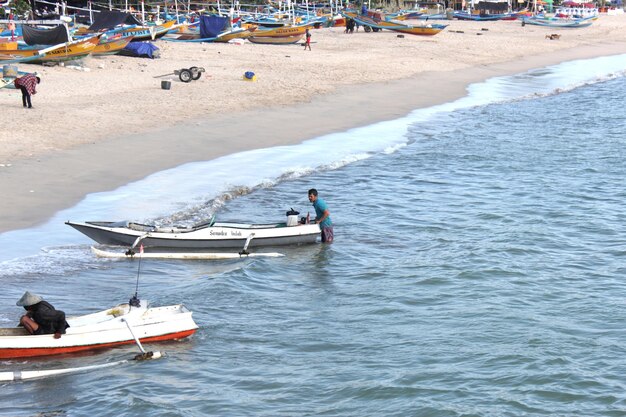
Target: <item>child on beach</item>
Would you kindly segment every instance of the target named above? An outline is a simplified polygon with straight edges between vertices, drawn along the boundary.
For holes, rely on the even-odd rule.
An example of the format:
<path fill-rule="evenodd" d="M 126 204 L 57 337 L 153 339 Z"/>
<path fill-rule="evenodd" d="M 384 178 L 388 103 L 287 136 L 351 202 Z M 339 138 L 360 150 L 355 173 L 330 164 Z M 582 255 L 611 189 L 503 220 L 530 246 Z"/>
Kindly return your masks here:
<path fill-rule="evenodd" d="M 306 35 L 305 33 L 306 38 L 304 46 L 304 50 L 306 50 L 308 46 L 309 51 L 310 50 L 311 50 L 310 42 L 311 36 L 309 29 L 307 27 L 306 31 Z"/>

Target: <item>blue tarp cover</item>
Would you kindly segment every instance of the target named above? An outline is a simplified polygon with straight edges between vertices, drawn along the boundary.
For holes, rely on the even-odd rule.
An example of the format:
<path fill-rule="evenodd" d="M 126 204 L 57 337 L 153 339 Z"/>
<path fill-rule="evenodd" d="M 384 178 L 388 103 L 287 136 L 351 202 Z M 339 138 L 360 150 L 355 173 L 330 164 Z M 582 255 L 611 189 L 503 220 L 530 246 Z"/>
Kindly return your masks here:
<path fill-rule="evenodd" d="M 205 38 L 214 38 L 221 33 L 224 29 L 229 18 L 212 15 L 209 16 L 200 16 L 200 37 L 204 39 Z"/>
<path fill-rule="evenodd" d="M 153 58 L 154 52 L 158 50 L 159 48 L 149 42 L 131 42 L 123 49 L 124 55 L 130 56 L 143 57 Z"/>

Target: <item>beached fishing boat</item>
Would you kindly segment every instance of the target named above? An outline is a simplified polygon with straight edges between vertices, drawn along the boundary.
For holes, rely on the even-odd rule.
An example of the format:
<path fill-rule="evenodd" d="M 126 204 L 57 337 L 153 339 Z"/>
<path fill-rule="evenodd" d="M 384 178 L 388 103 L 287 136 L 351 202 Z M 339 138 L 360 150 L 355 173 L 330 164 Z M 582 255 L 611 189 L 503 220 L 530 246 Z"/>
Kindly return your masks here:
<path fill-rule="evenodd" d="M 548 18 L 530 17 L 522 19 L 522 25 L 528 24 L 547 27 L 552 28 L 580 28 L 587 27 L 591 25 L 595 19 L 594 17 L 577 19 L 559 18 Z"/>
<path fill-rule="evenodd" d="M 93 24 L 88 27 L 81 27 L 75 30 L 72 35 L 77 38 L 105 33 L 109 37 L 117 35 L 124 38 L 128 37 L 132 37 L 132 41 L 147 41 L 159 39 L 164 36 L 175 27 L 175 20 L 170 20 L 161 24 L 143 25 L 129 13 L 107 11 L 103 11 L 98 14 Z"/>
<path fill-rule="evenodd" d="M 225 31 L 221 33 L 216 37 L 215 42 L 228 42 L 234 39 L 248 39 L 256 31 L 256 27 L 252 26 L 247 28 L 233 28 L 229 30 Z"/>
<path fill-rule="evenodd" d="M 143 26 L 134 27 L 123 30 L 120 31 L 123 37 L 129 36 L 133 37 L 132 41 L 146 41 L 155 40 L 160 38 L 164 36 L 171 30 L 175 23 L 174 19 L 159 25 Z"/>
<path fill-rule="evenodd" d="M 365 27 L 370 27 L 376 30 L 385 29 L 407 34 L 427 36 L 432 36 L 437 34 L 447 27 L 447 25 L 439 24 L 428 24 L 416 26 L 412 25 L 407 25 L 385 20 L 381 16 L 380 18 L 362 15 L 360 15 L 354 12 L 344 11 L 341 13 L 347 18 L 352 19 L 359 24 Z"/>
<path fill-rule="evenodd" d="M 113 55 L 118 53 L 128 45 L 134 37 L 123 37 L 120 35 L 115 35 L 117 36 L 109 37 L 106 39 L 101 38 L 100 42 L 96 46 L 92 52 L 92 55 L 97 56 L 109 55 Z"/>
<path fill-rule="evenodd" d="M 90 54 L 99 43 L 99 36 L 93 36 L 93 37 L 46 47 L 36 47 L 20 48 L 19 45 L 14 49 L 0 49 L 0 64 L 14 63 L 19 62 L 39 63 L 44 62 L 54 62 L 71 60 L 81 58 Z"/>
<path fill-rule="evenodd" d="M 502 13 L 498 14 L 486 13 L 470 13 L 464 10 L 456 11 L 453 14 L 454 17 L 459 20 L 482 21 L 512 20 L 515 20 L 517 17 L 511 13 Z"/>
<path fill-rule="evenodd" d="M 252 27 L 250 28 L 232 28 L 219 33 L 215 36 L 207 37 L 201 37 L 199 30 L 195 33 L 191 32 L 168 34 L 161 39 L 165 41 L 176 42 L 227 42 L 234 39 L 248 39 L 256 29 L 256 27 Z"/>
<path fill-rule="evenodd" d="M 293 44 L 299 42 L 304 36 L 308 25 L 301 26 L 288 26 L 273 28 L 263 28 L 261 27 L 254 31 L 252 35 L 248 39 L 250 42 L 258 44 Z"/>
<path fill-rule="evenodd" d="M 242 28 L 237 26 L 232 26 L 229 18 L 215 15 L 209 16 L 200 16 L 199 23 L 196 28 L 185 27 L 176 33 L 168 33 L 162 40 L 178 42 L 227 42 L 233 39 L 245 39 L 249 37 L 256 28 L 256 26 Z"/>
<path fill-rule="evenodd" d="M 130 246 L 135 246 L 139 240 L 147 248 L 159 248 L 201 250 L 227 248 L 236 248 L 240 249 L 247 244 L 251 247 L 291 245 L 314 243 L 320 235 L 319 224 L 299 224 L 296 216 L 291 215 L 286 223 L 262 224 L 252 224 L 225 222 L 208 223 L 189 227 L 160 227 L 130 222 L 86 222 L 82 223 L 67 221 L 66 224 L 74 228 L 100 244 Z"/>
<path fill-rule="evenodd" d="M 419 17 L 425 14 L 423 13 L 425 12 L 418 11 L 403 11 L 393 14 L 389 15 L 391 16 L 393 20 L 397 20 L 401 21 L 406 20 L 412 20 L 421 18 Z"/>
<path fill-rule="evenodd" d="M 0 359 L 34 357 L 86 351 L 136 343 L 135 338 L 145 343 L 185 338 L 193 334 L 198 328 L 192 317 L 192 313 L 183 304 L 149 308 L 147 300 L 141 300 L 138 307 L 132 306 L 129 302 L 103 311 L 86 315 L 66 318 L 70 326 L 61 338 L 55 339 L 53 334 L 39 335 L 30 335 L 23 327 L 7 328 L 0 328 Z"/>

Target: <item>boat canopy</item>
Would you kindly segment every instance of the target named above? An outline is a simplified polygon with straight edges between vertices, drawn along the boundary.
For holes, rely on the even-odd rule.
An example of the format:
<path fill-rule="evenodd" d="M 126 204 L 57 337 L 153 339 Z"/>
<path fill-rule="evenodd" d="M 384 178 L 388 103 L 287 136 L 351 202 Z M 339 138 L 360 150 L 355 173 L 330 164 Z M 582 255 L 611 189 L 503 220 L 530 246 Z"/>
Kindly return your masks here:
<path fill-rule="evenodd" d="M 212 15 L 209 16 L 200 16 L 200 38 L 214 38 L 218 36 L 224 29 L 229 18 Z"/>
<path fill-rule="evenodd" d="M 123 12 L 113 11 L 102 11 L 95 16 L 93 24 L 89 28 L 90 31 L 98 31 L 104 29 L 111 29 L 119 25 L 141 25 L 141 22 L 135 18 L 132 14 Z"/>
<path fill-rule="evenodd" d="M 22 31 L 24 42 L 30 45 L 56 45 L 70 41 L 67 28 L 61 24 L 52 29 L 41 29 L 26 25 L 22 25 Z"/>
<path fill-rule="evenodd" d="M 503 13 L 509 11 L 509 5 L 508 1 L 487 1 L 483 0 L 476 3 L 474 7 L 479 10 L 487 10 L 492 13 L 499 12 Z"/>

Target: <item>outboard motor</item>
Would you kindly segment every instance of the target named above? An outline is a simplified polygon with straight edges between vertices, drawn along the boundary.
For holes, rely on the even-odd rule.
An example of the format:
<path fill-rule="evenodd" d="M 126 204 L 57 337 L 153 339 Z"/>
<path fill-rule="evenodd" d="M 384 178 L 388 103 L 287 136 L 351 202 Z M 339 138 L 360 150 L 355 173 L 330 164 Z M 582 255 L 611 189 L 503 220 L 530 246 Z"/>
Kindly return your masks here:
<path fill-rule="evenodd" d="M 294 226 L 298 225 L 298 218 L 299 212 L 294 210 L 292 207 L 290 210 L 286 212 L 287 220 L 286 224 L 288 225 L 286 226 Z"/>

